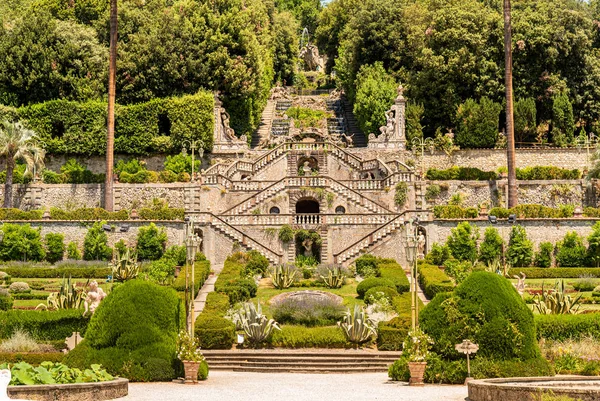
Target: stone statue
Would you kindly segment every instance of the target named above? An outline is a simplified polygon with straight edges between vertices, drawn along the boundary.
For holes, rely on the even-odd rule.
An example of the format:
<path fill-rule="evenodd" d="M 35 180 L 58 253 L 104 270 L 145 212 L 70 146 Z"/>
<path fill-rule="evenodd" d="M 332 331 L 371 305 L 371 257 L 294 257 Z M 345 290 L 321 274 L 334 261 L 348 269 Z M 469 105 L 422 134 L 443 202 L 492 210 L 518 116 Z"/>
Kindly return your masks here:
<path fill-rule="evenodd" d="M 305 161 L 303 167 L 302 167 L 304 175 L 305 176 L 309 176 L 312 174 L 312 170 L 310 166 L 308 161 Z"/>
<path fill-rule="evenodd" d="M 90 284 L 90 289 L 87 294 L 84 304 L 85 307 L 84 316 L 89 312 L 93 314 L 101 302 L 107 295 L 98 285 L 97 281 L 92 281 Z"/>
<path fill-rule="evenodd" d="M 301 49 L 299 56 L 304 62 L 306 70 L 311 71 L 319 71 L 323 70 L 323 60 L 319 53 L 317 46 L 312 44 L 308 44 Z"/>
<path fill-rule="evenodd" d="M 303 240 L 302 245 L 305 249 L 304 254 L 305 257 L 311 257 L 313 256 L 312 247 L 314 241 L 310 238 L 305 238 L 307 239 Z"/>
<path fill-rule="evenodd" d="M 404 88 L 403 87 L 400 83 L 397 89 L 397 97 L 398 99 L 402 99 L 403 97 Z"/>
<path fill-rule="evenodd" d="M 521 277 L 520 277 L 516 275 L 513 277 L 518 280 L 516 284 L 513 284 L 515 287 L 517 291 L 521 296 L 524 294 L 526 286 L 525 282 L 526 276 L 522 271 L 521 273 Z"/>
<path fill-rule="evenodd" d="M 230 116 L 224 108 L 220 109 L 221 116 L 222 126 L 224 137 L 229 140 L 234 140 L 236 139 L 234 130 L 230 126 Z"/>
<path fill-rule="evenodd" d="M 425 234 L 421 233 L 418 235 L 417 242 L 417 258 L 419 259 L 423 259 L 424 257 L 426 240 L 424 235 Z"/>
<path fill-rule="evenodd" d="M 11 375 L 11 371 L 7 369 L 2 369 L 0 372 L 0 401 L 28 401 L 28 400 L 9 398 L 8 393 L 8 386 L 10 382 L 12 377 Z"/>

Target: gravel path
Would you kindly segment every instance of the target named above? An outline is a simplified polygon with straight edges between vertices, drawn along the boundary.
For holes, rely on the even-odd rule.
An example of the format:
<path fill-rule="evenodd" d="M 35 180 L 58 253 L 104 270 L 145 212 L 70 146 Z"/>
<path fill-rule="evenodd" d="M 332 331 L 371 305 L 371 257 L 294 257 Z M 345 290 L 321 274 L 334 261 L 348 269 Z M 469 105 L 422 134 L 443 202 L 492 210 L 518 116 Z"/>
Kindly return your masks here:
<path fill-rule="evenodd" d="M 389 381 L 385 373 L 352 374 L 291 374 L 287 373 L 275 374 L 231 372 L 217 371 L 211 372 L 208 380 L 195 386 L 170 383 L 132 383 L 129 387 L 129 396 L 118 400 L 125 401 L 148 401 L 152 400 L 167 401 L 199 400 L 222 401 L 369 401 L 375 400 L 386 401 L 464 401 L 467 395 L 467 386 L 448 386 L 428 385 L 422 388 L 410 387 L 405 383 Z"/>

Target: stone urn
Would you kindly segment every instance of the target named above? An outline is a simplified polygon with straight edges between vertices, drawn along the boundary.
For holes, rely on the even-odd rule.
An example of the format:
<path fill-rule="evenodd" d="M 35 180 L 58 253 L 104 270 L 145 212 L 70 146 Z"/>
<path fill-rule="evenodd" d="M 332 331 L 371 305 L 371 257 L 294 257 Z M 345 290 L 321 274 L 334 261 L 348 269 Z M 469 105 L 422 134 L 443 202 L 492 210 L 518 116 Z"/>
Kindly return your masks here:
<path fill-rule="evenodd" d="M 408 362 L 408 366 L 410 373 L 409 386 L 424 386 L 424 382 L 423 382 L 425 370 L 428 362 Z"/>
<path fill-rule="evenodd" d="M 198 382 L 198 374 L 200 363 L 201 362 L 187 361 L 182 361 L 184 365 L 185 377 L 184 383 L 187 384 L 197 384 Z"/>

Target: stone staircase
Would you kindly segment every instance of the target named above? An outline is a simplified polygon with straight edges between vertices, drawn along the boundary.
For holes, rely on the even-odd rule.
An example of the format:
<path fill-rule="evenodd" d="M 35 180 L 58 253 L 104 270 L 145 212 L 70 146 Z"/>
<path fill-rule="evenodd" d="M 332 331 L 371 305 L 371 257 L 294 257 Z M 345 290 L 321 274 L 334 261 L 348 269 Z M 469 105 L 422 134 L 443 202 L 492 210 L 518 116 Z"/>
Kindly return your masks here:
<path fill-rule="evenodd" d="M 352 105 L 345 95 L 342 95 L 341 99 L 343 110 L 343 115 L 345 119 L 347 131 L 347 135 L 352 136 L 353 140 L 354 147 L 366 147 L 367 145 L 366 135 L 362 132 L 354 115 Z"/>
<path fill-rule="evenodd" d="M 283 99 L 281 100 L 277 100 L 276 105 L 276 111 L 279 112 L 284 112 L 291 107 L 292 107 L 292 100 L 287 100 Z"/>
<path fill-rule="evenodd" d="M 290 124 L 290 120 L 288 119 L 274 119 L 272 120 L 271 131 L 271 136 L 286 136 L 289 134 Z"/>
<path fill-rule="evenodd" d="M 277 253 L 255 240 L 251 237 L 232 226 L 220 218 L 213 215 L 211 219 L 213 220 L 207 223 L 216 231 L 233 241 L 238 243 L 247 250 L 256 250 L 262 254 L 273 264 L 277 264 L 281 263 L 282 257 L 283 255 Z"/>
<path fill-rule="evenodd" d="M 349 262 L 365 253 L 367 253 L 373 248 L 381 243 L 404 226 L 404 218 L 402 215 L 397 217 L 368 234 L 350 246 L 334 255 L 334 263 L 341 264 Z"/>
<path fill-rule="evenodd" d="M 369 212 L 375 214 L 388 214 L 394 212 L 369 199 L 358 192 L 350 188 L 336 180 L 326 176 L 319 176 L 315 177 L 286 177 L 253 195 L 220 214 L 227 215 L 233 214 L 240 215 L 246 214 L 261 204 L 278 195 L 285 189 L 294 188 L 296 189 L 306 187 L 314 188 L 319 187 L 329 189 L 338 196 L 343 197 L 357 206 L 365 209 L 365 212 Z"/>
<path fill-rule="evenodd" d="M 273 119 L 275 115 L 276 101 L 272 100 L 268 100 L 265 108 L 261 116 L 261 120 L 257 129 L 252 136 L 251 147 L 256 148 L 260 144 L 267 141 L 269 137 L 271 130 L 271 126 Z"/>
<path fill-rule="evenodd" d="M 211 370 L 224 370 L 244 372 L 283 373 L 344 373 L 387 372 L 389 366 L 401 356 L 401 352 L 386 352 L 376 351 L 315 349 L 311 350 L 274 350 L 230 350 L 226 351 L 212 350 L 202 350 Z"/>

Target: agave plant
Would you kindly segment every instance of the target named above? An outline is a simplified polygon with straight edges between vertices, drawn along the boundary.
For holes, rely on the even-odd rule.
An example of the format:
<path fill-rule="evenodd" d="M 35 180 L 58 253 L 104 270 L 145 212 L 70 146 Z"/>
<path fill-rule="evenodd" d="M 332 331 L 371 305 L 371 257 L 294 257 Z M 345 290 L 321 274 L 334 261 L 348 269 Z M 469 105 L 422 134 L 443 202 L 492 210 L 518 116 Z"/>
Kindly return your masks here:
<path fill-rule="evenodd" d="M 118 282 L 122 282 L 136 278 L 140 271 L 140 265 L 137 260 L 137 254 L 128 248 L 122 252 L 117 251 L 116 254 L 111 263 L 112 273 L 113 279 Z"/>
<path fill-rule="evenodd" d="M 273 319 L 269 319 L 261 313 L 263 312 L 259 301 L 256 306 L 252 303 L 245 303 L 237 312 L 236 323 L 244 332 L 251 345 L 256 346 L 262 343 L 267 339 L 274 329 L 280 330 L 277 322 Z"/>
<path fill-rule="evenodd" d="M 63 280 L 59 292 L 55 292 L 50 294 L 47 299 L 46 304 L 42 303 L 37 306 L 36 309 L 48 310 L 71 309 L 80 309 L 87 295 L 87 290 L 89 279 L 86 283 L 84 289 L 78 290 L 75 288 L 75 284 L 72 280 L 70 275 L 67 280 L 63 275 Z"/>
<path fill-rule="evenodd" d="M 343 268 L 336 266 L 331 267 L 327 267 L 325 274 L 320 274 L 321 279 L 323 280 L 327 288 L 334 289 L 342 287 L 344 283 L 346 278 L 346 274 Z"/>
<path fill-rule="evenodd" d="M 555 284 L 554 288 L 549 290 L 545 290 L 542 284 L 542 293 L 535 298 L 534 308 L 541 314 L 578 314 L 581 302 L 582 294 L 579 294 L 575 297 L 568 295 L 565 290 L 565 280 L 558 280 Z"/>
<path fill-rule="evenodd" d="M 339 327 L 341 327 L 348 341 L 355 344 L 361 344 L 366 342 L 373 338 L 375 338 L 377 334 L 375 325 L 367 315 L 364 309 L 358 305 L 355 305 L 353 313 L 348 310 L 345 314 L 342 321 L 337 323 Z"/>
<path fill-rule="evenodd" d="M 295 283 L 296 279 L 297 271 L 294 266 L 288 265 L 280 265 L 273 268 L 270 275 L 274 286 L 277 289 L 284 289 L 289 288 Z"/>

